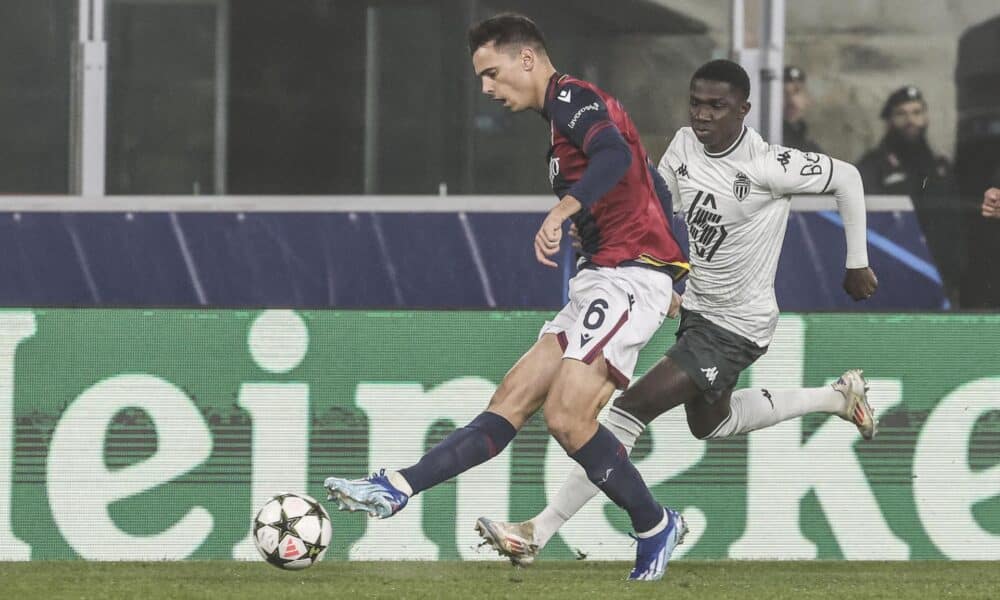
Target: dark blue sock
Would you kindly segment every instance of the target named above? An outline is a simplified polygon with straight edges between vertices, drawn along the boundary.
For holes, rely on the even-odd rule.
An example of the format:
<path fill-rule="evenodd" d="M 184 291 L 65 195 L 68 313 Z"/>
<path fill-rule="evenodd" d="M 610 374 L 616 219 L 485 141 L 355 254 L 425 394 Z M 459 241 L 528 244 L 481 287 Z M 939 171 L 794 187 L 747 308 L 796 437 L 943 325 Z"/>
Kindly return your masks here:
<path fill-rule="evenodd" d="M 502 416 L 489 412 L 483 412 L 465 426 L 456 430 L 425 454 L 417 464 L 399 471 L 411 486 L 414 494 L 432 487 L 492 458 L 501 452 L 515 436 L 517 431 L 513 425 Z"/>
<path fill-rule="evenodd" d="M 589 479 L 613 501 L 628 512 L 634 529 L 638 533 L 647 532 L 660 523 L 664 517 L 664 509 L 653 497 L 638 471 L 630 461 L 626 450 L 619 440 L 604 425 L 599 425 L 596 434 L 576 452 L 569 456 L 583 467 Z"/>

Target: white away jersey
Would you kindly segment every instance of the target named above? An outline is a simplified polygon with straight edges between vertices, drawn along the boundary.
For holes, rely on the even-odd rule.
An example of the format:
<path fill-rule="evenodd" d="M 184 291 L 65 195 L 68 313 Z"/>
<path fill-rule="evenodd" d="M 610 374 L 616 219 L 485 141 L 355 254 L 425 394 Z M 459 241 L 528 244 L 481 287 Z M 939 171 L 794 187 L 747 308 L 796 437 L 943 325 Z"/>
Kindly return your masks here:
<path fill-rule="evenodd" d="M 762 346 L 769 344 L 777 323 L 778 311 L 774 290 L 775 273 L 789 215 L 791 194 L 825 194 L 832 176 L 833 161 L 827 155 L 810 153 L 766 143 L 754 129 L 746 127 L 731 148 L 716 154 L 708 153 L 689 126 L 678 131 L 657 167 L 673 193 L 675 211 L 684 213 L 689 233 L 691 269 L 682 306 L 699 313 L 709 320 Z"/>

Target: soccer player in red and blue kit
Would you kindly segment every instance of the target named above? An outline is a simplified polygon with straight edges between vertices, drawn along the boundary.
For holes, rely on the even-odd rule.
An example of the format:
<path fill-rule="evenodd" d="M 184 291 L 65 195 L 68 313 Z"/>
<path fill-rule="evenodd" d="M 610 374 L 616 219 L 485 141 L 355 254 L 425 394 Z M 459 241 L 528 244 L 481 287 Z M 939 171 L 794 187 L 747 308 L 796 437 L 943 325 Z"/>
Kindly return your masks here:
<path fill-rule="evenodd" d="M 484 412 L 443 440 L 410 467 L 357 480 L 330 477 L 323 483 L 340 509 L 365 511 L 378 518 L 390 517 L 405 506 L 410 496 L 443 482 L 499 454 L 543 403 L 547 428 L 571 458 L 581 465 L 590 480 L 629 515 L 638 540 L 635 565 L 628 578 L 635 580 L 661 579 L 673 549 L 681 542 L 687 529 L 679 513 L 657 503 L 616 436 L 596 419 L 616 388 L 627 388 L 639 353 L 662 323 L 671 301 L 673 282 L 687 273 L 688 265 L 672 233 L 657 193 L 657 186 L 668 203 L 666 187 L 650 164 L 631 120 L 616 100 L 592 84 L 557 72 L 549 60 L 543 36 L 534 23 L 524 16 L 504 13 L 471 27 L 468 38 L 473 65 L 485 95 L 516 112 L 530 109 L 540 112 L 550 123 L 549 177 L 559 201 L 549 212 L 535 236 L 534 251 L 540 264 L 555 267 L 551 258 L 559 251 L 564 223 L 572 220 L 583 242 L 578 274 L 570 281 L 569 302 L 551 321 L 544 323 L 538 339 L 506 375 Z"/>

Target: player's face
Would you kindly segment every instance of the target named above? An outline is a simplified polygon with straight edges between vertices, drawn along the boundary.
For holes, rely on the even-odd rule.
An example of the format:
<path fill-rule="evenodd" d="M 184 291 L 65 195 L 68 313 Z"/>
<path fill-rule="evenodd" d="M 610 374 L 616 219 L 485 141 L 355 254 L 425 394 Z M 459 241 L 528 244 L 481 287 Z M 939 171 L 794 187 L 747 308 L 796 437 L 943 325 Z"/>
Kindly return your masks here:
<path fill-rule="evenodd" d="M 691 84 L 690 92 L 689 111 L 690 123 L 698 140 L 710 150 L 715 151 L 725 149 L 735 140 L 742 130 L 744 119 L 750 108 L 749 102 L 743 97 L 742 93 L 726 82 L 696 79 Z"/>
<path fill-rule="evenodd" d="M 492 42 L 477 49 L 472 57 L 474 69 L 482 84 L 481 91 L 492 100 L 501 103 L 510 110 L 515 112 L 536 107 L 537 101 L 534 96 L 534 87 L 531 75 L 535 57 L 534 52 L 529 48 L 524 48 L 518 51 L 507 48 L 498 48 Z"/>
<path fill-rule="evenodd" d="M 920 138 L 927 128 L 929 121 L 925 104 L 919 100 L 912 100 L 898 105 L 891 111 L 889 121 L 890 127 L 897 132 L 906 140 L 912 142 Z"/>

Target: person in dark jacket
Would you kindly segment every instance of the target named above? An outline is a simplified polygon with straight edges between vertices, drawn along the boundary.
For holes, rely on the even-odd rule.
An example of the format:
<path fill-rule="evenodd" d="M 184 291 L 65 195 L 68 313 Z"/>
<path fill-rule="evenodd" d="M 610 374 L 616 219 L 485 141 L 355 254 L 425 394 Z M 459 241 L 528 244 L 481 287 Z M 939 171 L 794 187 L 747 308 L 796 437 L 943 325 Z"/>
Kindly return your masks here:
<path fill-rule="evenodd" d="M 964 252 L 963 248 L 962 219 L 959 209 L 959 199 L 950 163 L 947 159 L 933 151 L 926 138 L 929 121 L 927 104 L 920 90 L 913 85 L 899 88 L 888 96 L 880 116 L 886 124 L 886 132 L 878 146 L 865 153 L 856 164 L 861 174 L 867 194 L 906 195 L 910 197 L 930 253 L 941 276 L 945 293 L 953 303 L 957 301 L 957 293 Z"/>

